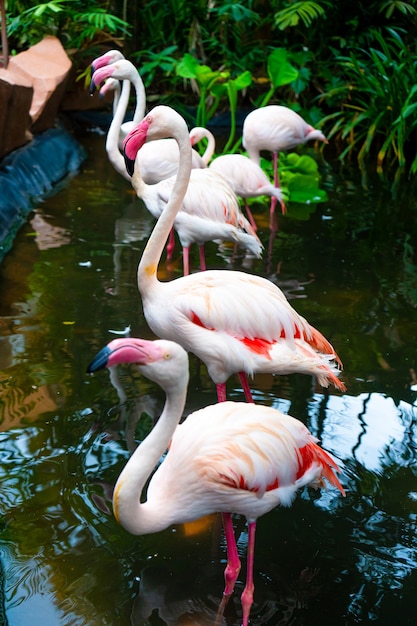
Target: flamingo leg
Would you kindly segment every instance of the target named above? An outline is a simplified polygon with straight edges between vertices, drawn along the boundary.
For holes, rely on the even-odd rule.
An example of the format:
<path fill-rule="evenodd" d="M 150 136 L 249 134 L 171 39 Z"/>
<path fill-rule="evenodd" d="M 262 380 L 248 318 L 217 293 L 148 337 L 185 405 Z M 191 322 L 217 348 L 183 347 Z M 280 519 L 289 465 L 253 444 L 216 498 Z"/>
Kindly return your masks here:
<path fill-rule="evenodd" d="M 202 244 L 198 246 L 199 248 L 200 269 L 202 271 L 206 271 L 206 263 L 205 256 L 204 245 Z"/>
<path fill-rule="evenodd" d="M 216 384 L 217 398 L 218 396 L 218 402 L 225 402 L 227 398 L 226 393 L 226 383 Z"/>
<path fill-rule="evenodd" d="M 168 240 L 168 242 L 166 247 L 167 251 L 167 260 L 172 260 L 174 248 L 175 246 L 175 238 L 174 229 L 171 229 Z"/>
<path fill-rule="evenodd" d="M 244 372 L 239 372 L 238 374 L 244 393 L 246 401 L 249 402 L 254 403 L 254 402 L 251 391 L 249 385 L 246 373 Z"/>
<path fill-rule="evenodd" d="M 276 230 L 277 226 L 275 214 L 275 209 L 277 202 L 277 198 L 274 196 L 271 197 L 270 214 L 270 225 L 271 229 Z M 278 168 L 278 153 L 274 151 L 273 155 L 274 175 L 274 187 L 280 188 Z M 287 212 L 286 206 L 283 200 L 280 200 L 281 210 L 282 214 L 286 214 Z"/>
<path fill-rule="evenodd" d="M 223 513 L 222 517 L 227 549 L 227 565 L 224 573 L 225 579 L 225 583 L 224 596 L 229 597 L 232 593 L 234 589 L 235 583 L 239 574 L 241 566 L 236 543 L 231 513 Z"/>
<path fill-rule="evenodd" d="M 245 586 L 241 596 L 241 602 L 243 614 L 242 626 L 247 626 L 249 620 L 250 610 L 253 603 L 253 598 L 254 586 L 253 577 L 254 555 L 255 540 L 256 522 L 252 522 L 248 524 L 248 541 L 247 564 L 247 577 Z"/>
<path fill-rule="evenodd" d="M 246 200 L 247 199 L 243 199 L 246 213 L 247 215 L 247 217 L 251 225 L 255 232 L 257 231 L 257 226 L 252 213 Z"/>
<path fill-rule="evenodd" d="M 183 275 L 185 276 L 189 275 L 189 247 L 183 247 Z"/>

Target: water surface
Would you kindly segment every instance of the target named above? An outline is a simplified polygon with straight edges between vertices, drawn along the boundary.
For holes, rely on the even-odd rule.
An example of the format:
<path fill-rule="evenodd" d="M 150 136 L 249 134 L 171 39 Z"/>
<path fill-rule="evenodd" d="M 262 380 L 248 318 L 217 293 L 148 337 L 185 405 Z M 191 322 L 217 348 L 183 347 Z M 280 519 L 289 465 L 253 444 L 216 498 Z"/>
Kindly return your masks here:
<path fill-rule="evenodd" d="M 0 267 L 0 558 L 4 572 L 3 591 L 9 626 L 213 624 L 222 594 L 225 548 L 217 517 L 144 537 L 132 537 L 117 524 L 111 510 L 111 490 L 122 466 L 159 414 L 163 401 L 162 391 L 127 367 L 112 378 L 107 370 L 88 377 L 85 368 L 100 347 L 130 326 L 132 336 L 153 337 L 143 318 L 136 282 L 136 266 L 154 221 L 130 188 L 108 165 L 102 135 L 90 133 L 79 138 L 89 155 L 78 175 L 67 181 L 57 193 L 35 208 Z M 347 392 L 325 391 L 307 376 L 257 376 L 252 383 L 256 402 L 276 407 L 302 420 L 342 465 L 346 499 L 332 489 L 324 492 L 303 491 L 290 509 L 278 508 L 259 520 L 255 564 L 255 601 L 250 619 L 253 624 L 414 624 L 417 575 L 417 474 L 416 451 L 417 336 L 416 205 L 412 188 L 403 188 L 394 200 L 385 185 L 376 181 L 365 190 L 354 167 L 344 172 L 322 161 L 322 186 L 327 190 L 329 201 L 315 206 L 289 206 L 289 216 L 280 218 L 278 234 L 270 241 L 267 202 L 252 206 L 268 255 L 259 262 L 234 253 L 230 246 L 208 245 L 209 267 L 245 269 L 276 281 L 286 293 L 294 307 L 331 340 L 343 361 Z M 216 401 L 215 390 L 203 367 L 191 356 L 191 378 L 186 412 Z M 244 583 L 246 531 L 243 519 L 235 519 L 243 565 L 236 591 L 223 618 L 228 626 L 241 624 L 239 595 Z M 172 265 L 161 262 L 160 277 L 169 280 L 181 274 L 182 262 L 179 245 Z M 230 399 L 244 399 L 237 380 L 231 379 L 227 390 Z"/>

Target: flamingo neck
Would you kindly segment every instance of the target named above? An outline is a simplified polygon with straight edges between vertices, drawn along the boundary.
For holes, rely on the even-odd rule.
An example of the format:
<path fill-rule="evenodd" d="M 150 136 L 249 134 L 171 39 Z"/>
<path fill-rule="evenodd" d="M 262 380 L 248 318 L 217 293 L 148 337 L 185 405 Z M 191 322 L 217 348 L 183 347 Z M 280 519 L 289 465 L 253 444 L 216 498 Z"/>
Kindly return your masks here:
<path fill-rule="evenodd" d="M 123 80 L 122 88 L 116 111 L 114 115 L 107 134 L 106 143 L 106 151 L 109 159 L 116 171 L 124 177 L 130 179 L 129 175 L 127 173 L 123 156 L 118 147 L 119 136 L 121 128 L 121 126 L 125 116 L 128 104 L 130 92 L 130 80 Z"/>
<path fill-rule="evenodd" d="M 132 76 L 132 84 L 134 85 L 136 96 L 136 104 L 133 119 L 133 123 L 137 124 L 141 121 L 145 114 L 146 104 L 146 94 L 144 85 L 142 80 L 138 72 L 134 72 L 136 73 Z"/>
<path fill-rule="evenodd" d="M 178 126 L 175 133 L 172 133 L 174 138 L 177 142 L 179 149 L 179 164 L 175 182 L 168 202 L 157 222 L 150 236 L 139 263 L 137 277 L 139 290 L 143 298 L 147 294 L 149 289 L 158 282 L 157 277 L 157 271 L 159 262 L 165 245 L 187 190 L 190 177 L 192 160 L 192 150 L 189 138 L 189 134 L 185 121 L 180 118 L 181 126 Z M 135 174 L 137 167 L 137 161 L 136 159 L 135 170 Z"/>
<path fill-rule="evenodd" d="M 204 136 L 207 140 L 207 145 L 205 150 L 202 156 L 202 160 L 207 167 L 214 153 L 215 149 L 215 139 L 213 135 L 210 131 L 207 131 L 204 135 Z"/>
<path fill-rule="evenodd" d="M 188 378 L 186 373 L 177 384 L 169 389 L 165 389 L 166 399 L 162 414 L 150 433 L 136 449 L 119 476 L 114 489 L 113 498 L 113 508 L 116 519 L 128 532 L 137 535 L 147 534 L 163 530 L 172 524 L 172 520 L 170 516 L 169 503 L 165 498 L 163 502 L 155 495 L 144 502 L 139 501 L 146 482 L 163 454 L 166 450 L 181 417 L 185 406 Z"/>

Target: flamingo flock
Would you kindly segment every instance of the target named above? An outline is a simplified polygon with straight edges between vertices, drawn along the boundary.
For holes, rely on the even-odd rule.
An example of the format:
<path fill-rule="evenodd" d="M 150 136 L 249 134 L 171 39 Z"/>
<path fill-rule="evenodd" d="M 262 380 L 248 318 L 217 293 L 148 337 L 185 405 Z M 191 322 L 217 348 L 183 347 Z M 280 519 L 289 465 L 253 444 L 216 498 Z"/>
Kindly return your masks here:
<path fill-rule="evenodd" d="M 115 518 L 129 532 L 136 535 L 152 533 L 214 513 L 222 514 L 227 552 L 223 598 L 218 611 L 222 615 L 235 586 L 241 567 L 231 515 L 246 516 L 248 531 L 246 581 L 241 598 L 243 626 L 248 626 L 254 591 L 253 573 L 256 520 L 279 505 L 290 506 L 297 492 L 304 487 L 323 488 L 326 482 L 346 495 L 338 477 L 340 468 L 300 421 L 277 410 L 254 403 L 249 380 L 258 373 L 275 375 L 297 373 L 313 376 L 322 387 L 332 385 L 342 393 L 346 388 L 340 377 L 342 362 L 329 340 L 292 307 L 281 290 L 269 280 L 241 271 L 206 269 L 203 247 L 206 241 L 230 240 L 258 258 L 263 251 L 251 214 L 247 220 L 239 208 L 239 200 L 260 195 L 271 196 L 271 221 L 278 201 L 285 212 L 277 174 L 273 185 L 262 171 L 259 160 L 260 150 L 272 150 L 276 168 L 278 152 L 312 139 L 326 140 L 323 134 L 286 107 L 274 105 L 249 113 L 243 126 L 243 141 L 249 155 L 224 155 L 211 160 L 215 149 L 214 137 L 204 129 L 189 130 L 183 117 L 171 107 L 158 105 L 145 115 L 144 87 L 137 69 L 114 50 L 92 62 L 92 86 L 115 91 L 114 115 L 106 140 L 106 151 L 115 169 L 129 181 L 156 221 L 138 265 L 137 282 L 146 321 L 158 340 L 152 341 L 136 338 L 115 339 L 99 351 L 88 367 L 88 373 L 126 363 L 134 364 L 142 375 L 157 383 L 165 393 L 165 407 L 155 426 L 132 455 L 117 480 L 112 497 Z M 185 406 L 189 375 L 188 352 L 197 356 L 205 365 L 217 392 L 217 403 L 194 412 L 179 425 Z M 183 276 L 163 283 L 158 278 L 158 269 L 166 242 L 172 242 L 174 229 L 178 234 L 183 250 Z M 142 117 L 123 127 L 131 84 L 134 86 Z M 228 402 L 226 384 L 232 375 L 238 375 L 247 402 Z M 200 271 L 190 273 L 189 246 L 196 242 L 200 250 Z M 193 145 L 204 137 L 209 141 L 204 156 L 195 159 Z M 161 169 L 146 170 L 147 154 L 160 154 Z M 146 483 L 157 466 L 147 487 L 146 502 L 141 497 Z M 166 448 L 170 448 L 162 464 L 158 464 Z M 171 158 L 171 169 L 164 167 Z"/>

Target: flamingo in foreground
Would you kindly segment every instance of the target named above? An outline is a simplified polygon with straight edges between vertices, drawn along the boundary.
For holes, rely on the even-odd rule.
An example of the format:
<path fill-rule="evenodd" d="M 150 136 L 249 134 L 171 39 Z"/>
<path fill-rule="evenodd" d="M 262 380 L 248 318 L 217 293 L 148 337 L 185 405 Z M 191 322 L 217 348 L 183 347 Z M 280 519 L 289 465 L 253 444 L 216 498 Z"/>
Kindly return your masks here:
<path fill-rule="evenodd" d="M 113 510 L 117 520 L 130 534 L 141 535 L 161 531 L 174 524 L 186 523 L 212 513 L 223 513 L 228 559 L 225 575 L 224 598 L 218 611 L 222 613 L 240 572 L 240 564 L 230 512 L 245 516 L 248 523 L 247 576 L 241 599 L 244 626 L 248 624 L 254 589 L 253 574 L 256 519 L 279 505 L 290 506 L 298 490 L 307 485 L 316 488 L 325 486 L 324 478 L 344 495 L 344 490 L 336 475 L 340 470 L 330 455 L 317 445 L 317 440 L 300 421 L 270 407 L 234 402 L 226 402 L 205 407 L 189 415 L 182 424 L 178 425 L 185 406 L 189 374 L 187 353 L 176 343 L 164 340 L 150 341 L 128 338 L 113 340 L 98 353 L 88 368 L 89 372 L 123 363 L 134 363 L 142 374 L 162 387 L 166 395 L 165 405 L 161 416 L 151 432 L 136 449 L 119 476 L 113 492 Z M 165 459 L 153 475 L 148 486 L 146 502 L 141 502 L 141 495 L 146 482 L 169 445 L 169 450 Z"/>
<path fill-rule="evenodd" d="M 278 152 L 293 149 L 297 146 L 311 140 L 318 140 L 328 143 L 327 139 L 321 131 L 312 127 L 298 114 L 288 107 L 277 105 L 270 105 L 253 110 L 248 114 L 243 123 L 242 142 L 250 157 L 255 163 L 260 164 L 260 151 L 265 150 L 273 153 L 274 175 L 274 186 L 279 188 L 278 161 Z M 277 200 L 273 195 L 271 202 L 270 212 L 271 216 L 271 224 L 274 224 L 275 208 Z M 285 206 L 281 201 L 282 208 L 284 213 Z"/>
<path fill-rule="evenodd" d="M 172 137 L 178 142 L 180 153 L 179 169 L 168 203 L 153 229 L 138 266 L 137 279 L 147 323 L 157 337 L 176 341 L 206 364 L 209 375 L 215 384 L 219 401 L 226 400 L 226 382 L 232 374 L 238 373 L 248 402 L 253 401 L 247 378 L 258 372 L 276 374 L 303 373 L 316 376 L 319 383 L 326 387 L 331 383 L 344 392 L 345 386 L 338 378 L 341 361 L 326 338 L 293 309 L 280 289 L 265 278 L 238 271 L 222 270 L 211 270 L 181 277 L 169 282 L 159 282 L 157 272 L 163 249 L 188 187 L 191 170 L 191 149 L 187 127 L 184 119 L 170 107 L 161 105 L 154 108 L 125 140 L 125 155 L 129 168 L 133 166 L 138 147 L 148 139 Z"/>

